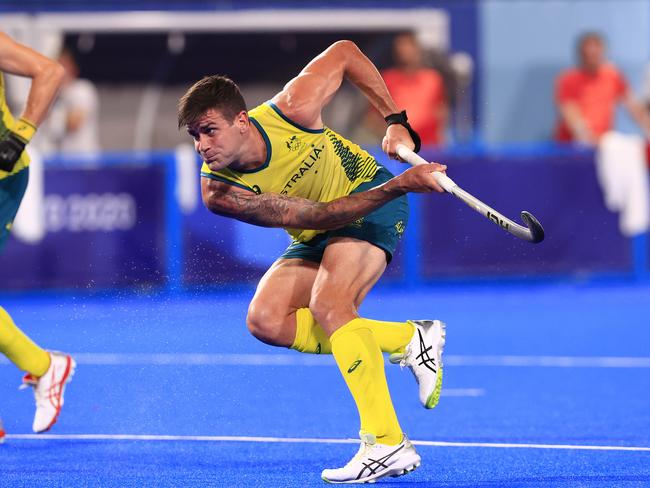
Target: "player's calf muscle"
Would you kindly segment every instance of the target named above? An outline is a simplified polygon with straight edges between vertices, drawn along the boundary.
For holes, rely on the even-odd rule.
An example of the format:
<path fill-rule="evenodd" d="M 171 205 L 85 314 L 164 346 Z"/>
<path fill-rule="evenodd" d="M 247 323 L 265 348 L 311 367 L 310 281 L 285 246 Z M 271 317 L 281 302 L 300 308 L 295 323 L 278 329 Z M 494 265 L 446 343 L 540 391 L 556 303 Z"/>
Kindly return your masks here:
<path fill-rule="evenodd" d="M 337 328 L 353 319 L 357 317 L 356 307 L 352 300 L 345 297 L 335 296 L 330 293 L 315 292 L 312 297 L 309 306 L 311 313 L 328 335 L 332 334 Z"/>

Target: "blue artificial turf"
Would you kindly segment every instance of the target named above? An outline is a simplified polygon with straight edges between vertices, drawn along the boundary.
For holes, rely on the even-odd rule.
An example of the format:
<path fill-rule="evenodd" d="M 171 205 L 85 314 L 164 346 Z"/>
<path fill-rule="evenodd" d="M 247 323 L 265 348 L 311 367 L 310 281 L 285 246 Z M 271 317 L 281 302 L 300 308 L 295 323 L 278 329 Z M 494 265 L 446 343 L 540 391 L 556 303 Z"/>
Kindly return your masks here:
<path fill-rule="evenodd" d="M 193 364 L 92 364 L 84 354 L 66 396 L 66 405 L 52 434 L 149 434 L 195 436 L 262 436 L 308 438 L 355 438 L 359 423 L 355 407 L 332 359 L 310 357 L 307 365 Z M 650 447 L 650 368 L 461 366 L 447 365 L 443 391 L 479 390 L 480 396 L 445 396 L 434 411 L 425 411 L 418 403 L 416 386 L 408 371 L 387 365 L 388 382 L 403 429 L 415 440 L 490 443 L 527 443 Z M 364 304 L 364 315 L 389 320 L 412 318 L 441 318 L 448 322 L 447 356 L 595 356 L 650 357 L 650 287 L 625 285 L 574 286 L 570 285 L 498 286 L 493 284 L 404 290 L 386 289 L 373 292 Z M 302 443 L 27 439 L 10 437 L 0 448 L 0 486 L 322 486 L 320 470 L 344 464 L 358 449 L 354 444 Z M 303 357 L 297 353 L 260 344 L 247 333 L 243 320 L 251 290 L 232 293 L 150 297 L 126 295 L 104 298 L 72 297 L 15 297 L 2 303 L 26 332 L 45 347 L 78 353 L 255 354 Z M 407 477 L 382 481 L 382 486 L 650 486 L 650 452 L 419 446 L 424 464 Z M 30 434 L 33 406 L 32 393 L 15 391 L 21 376 L 11 364 L 0 364 L 0 415 L 9 434 Z"/>

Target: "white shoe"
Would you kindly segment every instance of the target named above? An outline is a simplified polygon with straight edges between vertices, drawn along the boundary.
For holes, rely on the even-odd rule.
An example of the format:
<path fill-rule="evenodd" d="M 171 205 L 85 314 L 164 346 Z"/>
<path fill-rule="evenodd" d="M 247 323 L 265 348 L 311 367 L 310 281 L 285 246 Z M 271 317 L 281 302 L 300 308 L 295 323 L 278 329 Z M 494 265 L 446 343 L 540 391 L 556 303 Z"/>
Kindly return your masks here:
<path fill-rule="evenodd" d="M 445 343 L 446 327 L 444 323 L 438 320 L 413 320 L 408 322 L 415 326 L 414 335 L 405 350 L 405 354 L 395 353 L 390 355 L 390 363 L 399 363 L 402 367 L 407 366 L 411 369 L 419 386 L 419 398 L 423 406 L 428 409 L 434 408 L 438 403 L 441 391 L 443 374 L 442 352 Z"/>
<path fill-rule="evenodd" d="M 37 433 L 44 432 L 50 429 L 56 422 L 64 402 L 64 393 L 66 385 L 71 379 L 76 367 L 76 363 L 72 357 L 66 354 L 57 352 L 48 352 L 51 359 L 51 363 L 49 368 L 45 374 L 39 378 L 36 378 L 30 374 L 25 375 L 21 388 L 25 388 L 29 386 L 33 386 L 36 405 L 36 411 L 33 423 L 33 431 Z"/>
<path fill-rule="evenodd" d="M 343 468 L 323 470 L 321 476 L 324 481 L 331 483 L 349 484 L 354 483 L 373 483 L 379 479 L 390 476 L 395 477 L 405 475 L 417 468 L 422 460 L 405 434 L 400 444 L 391 446 L 377 443 L 374 435 L 367 433 L 360 433 L 361 443 L 359 451 Z"/>

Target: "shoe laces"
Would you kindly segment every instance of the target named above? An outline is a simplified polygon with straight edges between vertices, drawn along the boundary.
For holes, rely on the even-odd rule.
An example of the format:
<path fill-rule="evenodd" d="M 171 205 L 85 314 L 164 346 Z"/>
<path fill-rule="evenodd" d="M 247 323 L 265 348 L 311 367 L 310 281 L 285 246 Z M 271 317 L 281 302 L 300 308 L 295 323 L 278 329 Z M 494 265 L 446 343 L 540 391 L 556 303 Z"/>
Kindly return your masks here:
<path fill-rule="evenodd" d="M 38 382 L 38 378 L 29 373 L 25 374 L 22 380 L 22 384 L 19 386 L 19 390 L 28 389 L 26 388 L 31 387 L 33 388 L 37 386 Z"/>
<path fill-rule="evenodd" d="M 22 383 L 19 387 L 20 390 L 26 389 L 30 387 L 34 389 L 36 403 L 38 407 L 43 407 L 47 406 L 48 402 L 48 395 L 45 395 L 38 391 L 38 386 L 39 378 L 36 377 L 29 373 L 26 373 L 23 378 Z"/>
<path fill-rule="evenodd" d="M 400 369 L 404 369 L 406 366 L 413 373 L 417 384 L 419 385 L 420 381 L 420 378 L 412 361 L 410 361 L 413 346 L 410 344 L 406 346 L 404 354 L 399 362 Z"/>
<path fill-rule="evenodd" d="M 376 440 L 375 436 L 369 433 L 364 433 L 360 432 L 361 443 L 358 451 L 353 457 L 347 464 L 348 465 L 354 464 L 367 455 L 372 448 L 376 445 Z"/>
<path fill-rule="evenodd" d="M 356 463 L 358 462 L 365 457 L 366 457 L 369 452 L 372 448 L 372 445 L 364 442 L 362 442 L 358 451 L 349 462 L 347 465 L 351 465 Z"/>
<path fill-rule="evenodd" d="M 29 373 L 26 373 L 23 378 L 22 383 L 19 387 L 20 390 L 29 388 L 29 387 L 33 388 L 37 407 L 49 407 L 54 406 L 55 408 L 58 402 L 57 397 L 60 393 L 60 385 L 57 383 L 52 383 L 47 390 L 41 391 L 38 389 L 40 379 Z"/>
<path fill-rule="evenodd" d="M 407 366 L 411 367 L 410 366 L 409 362 L 408 364 L 408 359 L 411 355 L 412 351 L 412 345 L 409 343 L 405 348 L 404 354 L 403 354 L 399 364 L 402 369 Z"/>

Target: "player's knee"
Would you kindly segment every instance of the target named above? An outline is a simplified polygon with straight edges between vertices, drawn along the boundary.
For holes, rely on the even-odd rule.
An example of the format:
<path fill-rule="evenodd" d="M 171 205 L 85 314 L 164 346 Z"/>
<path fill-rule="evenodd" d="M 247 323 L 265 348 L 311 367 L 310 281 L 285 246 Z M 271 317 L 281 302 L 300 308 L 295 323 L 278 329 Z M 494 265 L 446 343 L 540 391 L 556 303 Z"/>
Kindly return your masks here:
<path fill-rule="evenodd" d="M 252 304 L 248 312 L 246 321 L 249 332 L 257 339 L 265 343 L 272 345 L 285 345 L 280 343 L 282 329 L 284 324 L 281 316 L 270 309 L 262 306 Z"/>

